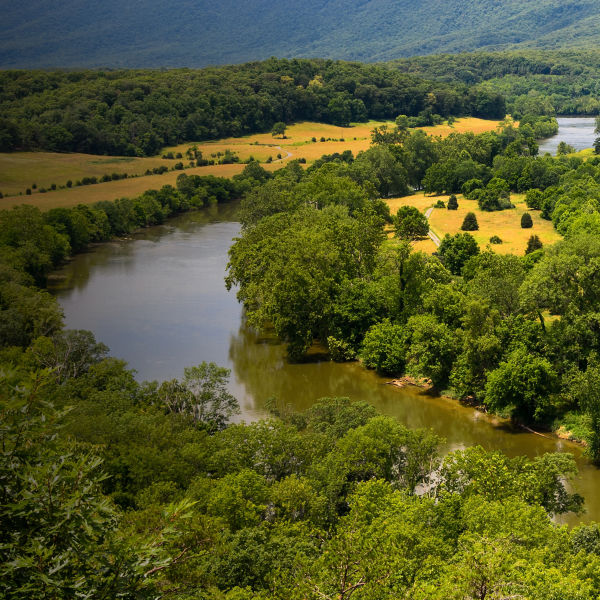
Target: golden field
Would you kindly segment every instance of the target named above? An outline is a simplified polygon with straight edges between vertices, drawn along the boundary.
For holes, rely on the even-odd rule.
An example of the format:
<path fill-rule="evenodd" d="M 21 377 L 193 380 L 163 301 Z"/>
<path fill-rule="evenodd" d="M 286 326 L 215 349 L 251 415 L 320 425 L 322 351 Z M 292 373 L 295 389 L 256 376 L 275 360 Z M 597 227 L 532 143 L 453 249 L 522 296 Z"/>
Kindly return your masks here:
<path fill-rule="evenodd" d="M 63 187 L 70 178 L 73 182 L 86 176 L 100 176 L 114 172 L 141 175 L 147 170 L 163 165 L 170 168 L 179 160 L 163 159 L 159 157 L 143 158 L 102 156 L 79 154 L 63 154 L 42 152 L 0 153 L 0 190 L 6 197 L 0 200 L 0 209 L 27 202 L 43 209 L 73 206 L 80 203 L 89 204 L 97 201 L 136 196 L 150 189 L 156 189 L 168 184 L 173 185 L 181 171 L 174 171 L 159 175 L 153 175 L 53 191 L 42 194 L 35 192 L 29 197 L 24 193 L 35 182 L 39 188 L 49 188 L 53 183 Z M 285 140 L 267 133 L 194 144 L 188 143 L 164 149 L 160 154 L 181 152 L 184 156 L 187 149 L 195 144 L 206 159 L 229 150 L 236 153 L 242 161 L 252 156 L 272 171 L 289 160 L 304 158 L 309 164 L 323 155 L 350 150 L 355 154 L 370 147 L 372 128 L 386 124 L 392 127 L 394 122 L 370 121 L 347 127 L 341 127 L 311 122 L 298 123 L 287 127 Z M 428 134 L 444 136 L 452 132 L 472 131 L 476 133 L 495 130 L 500 122 L 471 118 L 456 120 L 452 127 L 445 125 L 423 128 Z M 244 164 L 231 164 L 199 167 L 184 170 L 187 174 L 210 175 L 230 177 L 242 171 Z M 274 163 L 264 163 L 270 155 Z M 282 159 L 277 161 L 277 154 L 282 154 Z M 178 159 L 186 165 L 187 159 Z M 329 141 L 320 142 L 321 137 Z"/>
<path fill-rule="evenodd" d="M 530 235 L 537 235 L 544 245 L 555 243 L 561 239 L 551 222 L 541 218 L 540 211 L 528 210 L 525 204 L 523 194 L 511 194 L 511 200 L 515 208 L 502 211 L 489 212 L 480 210 L 476 201 L 464 199 L 463 195 L 457 195 L 459 207 L 456 211 L 438 208 L 434 208 L 429 219 L 430 228 L 441 240 L 447 234 L 451 235 L 461 232 L 460 228 L 467 212 L 475 212 L 479 226 L 479 231 L 469 232 L 477 241 L 482 249 L 489 247 L 496 252 L 506 254 L 511 253 L 520 255 L 524 254 Z M 412 196 L 390 199 L 388 203 L 393 215 L 401 205 L 412 205 L 424 212 L 441 198 L 446 204 L 449 196 L 430 196 L 420 193 Z M 520 225 L 521 217 L 525 212 L 530 212 L 533 222 L 533 228 L 523 230 Z M 428 252 L 434 251 L 433 244 L 430 240 L 415 242 L 415 248 Z M 503 240 L 502 244 L 493 245 L 488 242 L 494 234 Z"/>

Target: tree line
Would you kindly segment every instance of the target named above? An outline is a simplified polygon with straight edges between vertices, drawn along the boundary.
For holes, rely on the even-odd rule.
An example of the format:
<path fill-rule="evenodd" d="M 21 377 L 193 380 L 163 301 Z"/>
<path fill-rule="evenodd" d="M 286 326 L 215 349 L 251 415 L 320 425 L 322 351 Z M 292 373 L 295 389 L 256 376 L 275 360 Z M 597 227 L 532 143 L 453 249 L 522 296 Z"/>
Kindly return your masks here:
<path fill-rule="evenodd" d="M 502 119 L 506 113 L 504 99 L 498 94 L 471 86 L 431 82 L 381 66 L 326 60 L 270 60 L 235 66 L 203 69 L 54 72 L 28 71 L 2 71 L 0 75 L 0 151 L 43 149 L 51 151 L 136 156 L 156 155 L 163 147 L 180 143 L 269 131 L 275 123 L 310 120 L 346 126 L 351 122 L 392 118 L 400 114 L 430 119 L 432 115 L 466 115 Z"/>

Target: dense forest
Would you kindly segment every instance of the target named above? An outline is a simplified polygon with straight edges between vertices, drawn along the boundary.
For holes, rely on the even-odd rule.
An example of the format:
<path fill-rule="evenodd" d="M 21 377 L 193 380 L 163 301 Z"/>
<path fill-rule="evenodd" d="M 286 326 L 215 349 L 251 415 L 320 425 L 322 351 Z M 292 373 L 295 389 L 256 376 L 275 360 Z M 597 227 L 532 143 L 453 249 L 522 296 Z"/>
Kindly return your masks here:
<path fill-rule="evenodd" d="M 341 125 L 372 119 L 393 119 L 398 115 L 421 116 L 424 124 L 430 124 L 432 115 L 471 115 L 477 117 L 503 119 L 506 113 L 503 96 L 461 84 L 433 83 L 380 66 L 319 60 L 271 60 L 234 67 L 194 70 L 150 71 L 96 71 L 52 72 L 0 71 L 0 151 L 41 149 L 53 151 L 146 156 L 157 154 L 165 145 L 242 135 L 270 130 L 274 123 L 311 120 Z"/>
<path fill-rule="evenodd" d="M 243 235 L 231 249 L 228 283 L 239 285 L 238 296 L 252 325 L 273 327 L 281 339 L 286 340 L 291 358 L 301 359 L 316 338 L 326 345 L 335 360 L 361 359 L 365 365 L 392 376 L 407 373 L 430 380 L 434 388 L 524 422 L 548 427 L 561 422 L 587 442 L 591 456 L 600 460 L 600 398 L 596 392 L 600 372 L 598 360 L 596 264 L 600 257 L 600 161 L 596 158 L 538 156 L 533 130 L 546 122 L 524 117 L 516 130 L 511 124 L 497 134 L 453 134 L 441 141 L 418 132 L 395 132 L 394 144 L 385 138 L 355 159 L 320 161 L 305 171 L 288 166 L 272 179 L 246 195 L 242 202 Z M 463 193 L 485 211 L 512 210 L 511 192 L 526 192 L 527 205 L 552 221 L 565 240 L 546 250 L 533 234 L 526 256 L 500 255 L 488 250 L 482 252 L 468 232 L 445 237 L 434 257 L 411 250 L 410 241 L 428 233 L 419 227 L 420 213 L 402 209 L 391 218 L 381 197 L 405 194 L 410 186 L 434 193 Z M 392 220 L 400 242 L 392 243 L 384 237 L 382 224 Z"/>
<path fill-rule="evenodd" d="M 600 87 L 598 83 L 600 75 L 600 52 L 594 48 L 585 50 L 490 52 L 480 52 L 416 57 L 394 61 L 390 65 L 404 72 L 430 79 L 447 82 L 461 82 L 472 85 L 477 84 L 492 92 L 500 93 L 507 99 L 507 111 L 518 119 L 524 114 L 597 115 L 600 111 Z"/>

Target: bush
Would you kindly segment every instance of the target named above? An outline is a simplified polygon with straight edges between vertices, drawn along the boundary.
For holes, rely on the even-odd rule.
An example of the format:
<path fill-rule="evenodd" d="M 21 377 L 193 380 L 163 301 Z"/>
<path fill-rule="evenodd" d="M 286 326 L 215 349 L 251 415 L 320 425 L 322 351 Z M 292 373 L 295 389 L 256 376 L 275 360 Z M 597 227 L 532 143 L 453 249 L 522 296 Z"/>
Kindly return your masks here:
<path fill-rule="evenodd" d="M 493 236 L 491 236 L 489 241 L 490 241 L 491 244 L 502 244 L 503 242 L 501 238 L 499 236 L 495 235 Z"/>
<path fill-rule="evenodd" d="M 521 218 L 521 228 L 531 228 L 533 227 L 533 223 L 531 215 L 528 213 L 524 213 Z"/>
<path fill-rule="evenodd" d="M 535 251 L 543 248 L 543 244 L 537 235 L 531 235 L 528 241 L 527 246 L 525 253 L 526 255 L 535 252 Z"/>
<path fill-rule="evenodd" d="M 447 207 L 448 210 L 457 210 L 459 205 L 458 206 L 457 198 L 455 194 L 452 194 L 449 198 L 448 200 Z"/>
<path fill-rule="evenodd" d="M 471 212 L 468 212 L 465 217 L 461 226 L 461 230 L 466 231 L 475 231 L 479 229 L 477 219 L 475 213 Z"/>
<path fill-rule="evenodd" d="M 537 210 L 541 209 L 542 204 L 544 197 L 543 193 L 538 188 L 532 188 L 527 191 L 525 201 L 528 208 Z"/>
<path fill-rule="evenodd" d="M 437 208 L 446 208 L 446 206 L 443 200 L 439 199 L 436 203 L 434 207 Z"/>

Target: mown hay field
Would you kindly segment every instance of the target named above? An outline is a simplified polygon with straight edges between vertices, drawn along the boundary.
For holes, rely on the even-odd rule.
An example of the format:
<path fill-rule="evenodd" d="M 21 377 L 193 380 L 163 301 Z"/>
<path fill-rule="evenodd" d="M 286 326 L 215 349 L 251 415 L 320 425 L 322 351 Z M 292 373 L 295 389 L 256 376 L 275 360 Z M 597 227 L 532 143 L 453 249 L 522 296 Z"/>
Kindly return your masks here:
<path fill-rule="evenodd" d="M 299 123 L 289 126 L 286 131 L 286 138 L 274 137 L 269 133 L 256 134 L 239 138 L 229 138 L 211 142 L 189 143 L 163 149 L 160 155 L 170 152 L 183 154 L 183 159 L 142 158 L 32 152 L 0 153 L 0 190 L 5 196 L 0 202 L 0 209 L 27 202 L 43 209 L 73 206 L 81 203 L 89 204 L 97 201 L 136 196 L 150 189 L 157 189 L 167 184 L 174 185 L 177 177 L 183 171 L 173 171 L 160 175 L 142 176 L 147 170 L 162 166 L 172 167 L 179 160 L 186 165 L 185 151 L 194 145 L 202 152 L 205 159 L 217 158 L 227 150 L 235 152 L 242 162 L 252 156 L 272 171 L 293 159 L 305 159 L 308 165 L 323 155 L 351 150 L 355 155 L 371 146 L 371 129 L 386 124 L 393 127 L 393 122 L 371 121 L 346 127 L 310 122 Z M 471 118 L 463 118 L 456 121 L 452 126 L 445 125 L 423 128 L 428 134 L 444 136 L 452 132 L 472 131 L 476 133 L 495 130 L 500 122 Z M 53 184 L 64 186 L 69 179 L 74 182 L 83 178 L 125 172 L 139 177 L 41 193 L 34 190 L 32 195 L 25 195 L 25 190 L 35 183 L 38 188 L 49 188 Z M 186 168 L 184 173 L 230 177 L 241 172 L 245 166 L 240 163 Z M 265 162 L 270 156 L 273 163 Z"/>
<path fill-rule="evenodd" d="M 459 207 L 455 211 L 439 208 L 434 208 L 429 218 L 430 228 L 441 240 L 447 234 L 452 235 L 459 232 L 465 216 L 469 212 L 475 213 L 480 230 L 468 232 L 477 240 L 482 250 L 489 246 L 495 252 L 506 254 L 511 253 L 520 255 L 524 254 L 530 235 L 537 235 L 544 245 L 555 243 L 561 239 L 550 221 L 541 218 L 540 211 L 530 210 L 526 207 L 523 194 L 511 194 L 511 200 L 515 208 L 502 211 L 489 212 L 480 210 L 476 201 L 466 199 L 461 195 L 457 195 Z M 401 205 L 412 205 L 424 212 L 441 199 L 446 205 L 449 195 L 429 196 L 423 193 L 387 200 L 393 215 Z M 521 229 L 521 217 L 526 212 L 530 212 L 534 227 L 527 229 Z M 415 249 L 425 251 L 432 251 L 430 240 L 414 242 Z M 495 235 L 501 238 L 503 244 L 490 244 L 490 237 Z"/>

